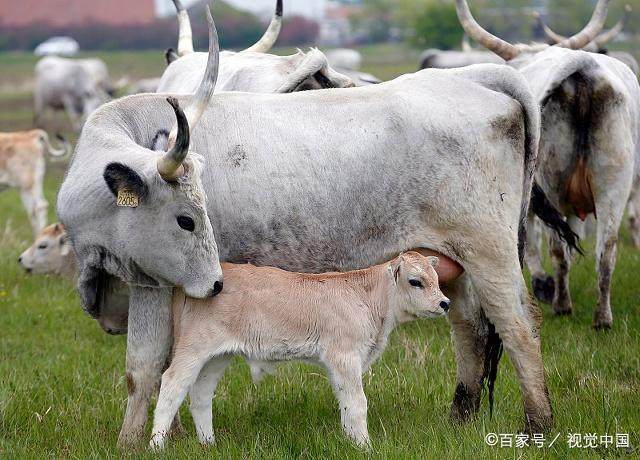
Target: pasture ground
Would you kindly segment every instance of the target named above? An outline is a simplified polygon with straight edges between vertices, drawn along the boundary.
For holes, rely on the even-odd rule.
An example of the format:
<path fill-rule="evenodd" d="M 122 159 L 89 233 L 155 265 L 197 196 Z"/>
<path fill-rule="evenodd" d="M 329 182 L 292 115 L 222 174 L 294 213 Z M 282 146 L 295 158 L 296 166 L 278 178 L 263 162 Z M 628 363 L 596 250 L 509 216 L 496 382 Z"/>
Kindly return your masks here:
<path fill-rule="evenodd" d="M 590 326 L 597 295 L 592 238 L 585 241 L 586 257 L 577 259 L 570 274 L 575 315 L 557 319 L 544 304 L 543 353 L 556 424 L 546 436 L 546 448 L 488 447 L 484 440 L 487 433 L 516 434 L 523 425 L 520 393 L 510 359 L 503 357 L 497 383 L 494 413 L 491 419 L 485 398 L 478 418 L 462 427 L 449 422 L 448 413 L 455 386 L 455 362 L 446 320 L 420 321 L 398 327 L 391 336 L 388 351 L 364 378 L 368 404 L 372 451 L 364 453 L 351 446 L 342 435 L 337 406 L 324 373 L 318 368 L 300 364 L 286 364 L 256 387 L 251 382 L 247 365 L 238 360 L 231 366 L 220 385 L 213 408 L 217 446 L 205 450 L 198 445 L 188 411 L 181 409 L 186 434 L 172 441 L 160 458 L 365 458 L 636 458 L 640 457 L 640 250 L 632 249 L 626 227 L 621 232 L 617 268 L 613 277 L 614 329 L 596 334 Z M 27 276 L 15 263 L 19 254 L 30 242 L 30 228 L 16 191 L 0 192 L 0 458 L 156 458 L 145 447 L 129 453 L 118 452 L 115 445 L 126 402 L 124 373 L 126 337 L 107 336 L 82 311 L 71 283 L 53 277 Z M 31 128 L 32 113 L 29 83 L 36 58 L 25 54 L 0 54 L 0 131 L 7 131 Z M 398 46 L 381 46 L 364 49 L 366 70 L 386 79 L 415 69 L 418 53 Z M 164 69 L 162 51 L 134 53 L 125 52 L 103 53 L 114 77 L 152 77 Z M 567 439 L 569 433 L 598 434 L 629 433 L 630 448 L 568 448 Z M 45 184 L 51 222 L 55 221 L 54 205 L 65 164 L 49 163 Z M 50 118 L 50 132 L 70 130 L 63 116 Z"/>

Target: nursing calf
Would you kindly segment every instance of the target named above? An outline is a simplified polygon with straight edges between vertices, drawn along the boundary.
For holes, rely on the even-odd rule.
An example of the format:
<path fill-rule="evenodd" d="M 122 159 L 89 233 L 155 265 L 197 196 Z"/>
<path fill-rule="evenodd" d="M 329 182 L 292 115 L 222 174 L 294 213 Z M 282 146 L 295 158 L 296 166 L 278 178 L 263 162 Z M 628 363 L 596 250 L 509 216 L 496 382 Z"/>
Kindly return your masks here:
<path fill-rule="evenodd" d="M 190 409 L 200 442 L 206 445 L 215 441 L 212 426 L 212 399 L 216 386 L 233 355 L 242 355 L 251 360 L 269 361 L 310 360 L 326 367 L 340 408 L 342 425 L 347 435 L 359 445 L 368 445 L 367 406 L 361 376 L 385 348 L 389 334 L 396 322 L 410 319 L 442 316 L 449 308 L 449 300 L 440 291 L 435 267 L 438 263 L 438 257 L 425 257 L 415 252 L 406 252 L 389 262 L 363 270 L 315 275 L 288 272 L 274 268 L 249 265 L 223 264 L 226 289 L 214 299 L 197 300 L 185 297 L 182 291 L 174 291 L 173 310 L 175 342 L 174 356 L 170 368 L 164 373 L 155 415 L 151 447 L 163 447 L 173 419 L 187 392 L 190 398 Z"/>

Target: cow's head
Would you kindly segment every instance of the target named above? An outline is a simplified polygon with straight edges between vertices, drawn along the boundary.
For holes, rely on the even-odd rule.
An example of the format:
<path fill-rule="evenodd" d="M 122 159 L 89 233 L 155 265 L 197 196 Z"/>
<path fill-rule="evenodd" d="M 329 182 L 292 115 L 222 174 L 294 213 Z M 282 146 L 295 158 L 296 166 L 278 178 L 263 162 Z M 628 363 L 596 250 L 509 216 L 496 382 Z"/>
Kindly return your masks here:
<path fill-rule="evenodd" d="M 206 210 L 205 195 L 201 181 L 202 167 L 200 156 L 190 150 L 190 132 L 197 123 L 213 92 L 217 76 L 218 58 L 217 35 L 210 14 L 210 54 L 202 84 L 183 112 L 175 98 L 166 98 L 173 111 L 176 122 L 169 136 L 167 152 L 156 152 L 136 143 L 142 129 L 152 129 L 150 120 L 123 110 L 122 100 L 106 105 L 91 117 L 81 135 L 73 161 L 58 196 L 58 214 L 66 228 L 77 258 L 79 274 L 78 285 L 83 306 L 93 317 L 100 317 L 103 304 L 110 302 L 114 276 L 133 286 L 154 287 L 181 287 L 190 296 L 200 298 L 216 295 L 222 288 L 222 274 L 212 227 Z M 155 107 L 154 112 L 167 113 L 163 107 Z"/>

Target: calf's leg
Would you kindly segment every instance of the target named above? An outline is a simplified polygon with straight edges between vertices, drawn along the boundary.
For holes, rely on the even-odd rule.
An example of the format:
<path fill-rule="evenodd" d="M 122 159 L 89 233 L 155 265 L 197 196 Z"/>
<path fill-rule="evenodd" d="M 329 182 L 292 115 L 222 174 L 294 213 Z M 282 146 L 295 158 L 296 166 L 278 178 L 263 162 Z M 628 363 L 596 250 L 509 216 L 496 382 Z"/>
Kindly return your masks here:
<path fill-rule="evenodd" d="M 327 352 L 328 357 L 323 360 L 328 370 L 334 392 L 340 406 L 342 426 L 347 436 L 359 446 L 366 446 L 370 443 L 367 426 L 367 402 L 362 383 L 362 365 L 359 357 L 355 355 L 346 355 L 340 351 Z"/>
<path fill-rule="evenodd" d="M 218 383 L 230 361 L 229 357 L 223 356 L 213 358 L 205 364 L 189 391 L 190 406 L 189 406 L 196 430 L 198 438 L 201 444 L 213 444 L 215 441 L 212 425 L 212 400 Z"/>
<path fill-rule="evenodd" d="M 156 449 L 162 449 L 169 434 L 171 425 L 174 418 L 190 387 L 193 385 L 206 361 L 206 357 L 202 356 L 198 357 L 183 353 L 176 353 L 170 366 L 165 372 L 162 377 L 162 381 L 157 404 L 154 413 L 154 421 L 150 446 Z"/>
<path fill-rule="evenodd" d="M 171 349 L 172 337 L 171 310 L 170 311 L 172 290 L 168 288 L 157 289 L 137 287 L 132 287 L 131 291 L 128 321 L 127 353 L 126 362 L 126 375 L 128 390 L 128 398 L 125 416 L 118 440 L 118 446 L 123 447 L 130 446 L 140 441 L 144 436 L 144 430 L 147 419 L 150 399 L 158 383 Z"/>

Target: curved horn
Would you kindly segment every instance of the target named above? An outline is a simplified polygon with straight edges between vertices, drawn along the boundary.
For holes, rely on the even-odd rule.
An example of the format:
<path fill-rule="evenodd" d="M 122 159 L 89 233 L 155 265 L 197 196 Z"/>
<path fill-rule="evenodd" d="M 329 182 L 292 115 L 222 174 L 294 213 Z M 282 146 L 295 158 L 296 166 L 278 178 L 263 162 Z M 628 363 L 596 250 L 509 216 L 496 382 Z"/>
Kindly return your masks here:
<path fill-rule="evenodd" d="M 276 41 L 280 32 L 282 26 L 283 4 L 283 0 L 277 0 L 275 13 L 264 35 L 254 45 L 242 51 L 267 53 L 272 48 Z"/>
<path fill-rule="evenodd" d="M 218 75 L 219 61 L 219 45 L 217 31 L 209 8 L 207 5 L 206 12 L 209 28 L 209 51 L 206 69 L 202 80 L 195 94 L 190 101 L 183 112 L 178 106 L 177 100 L 171 97 L 166 100 L 173 106 L 176 113 L 177 125 L 172 128 L 169 138 L 170 151 L 158 160 L 158 171 L 163 178 L 168 181 L 174 181 L 185 173 L 181 163 L 188 153 L 190 133 L 195 127 L 200 119 L 214 92 Z"/>
<path fill-rule="evenodd" d="M 624 28 L 632 10 L 631 6 L 627 4 L 625 6 L 623 15 L 617 23 L 609 30 L 598 35 L 594 40 L 595 44 L 600 48 L 607 43 L 614 39 L 618 35 L 619 35 Z"/>
<path fill-rule="evenodd" d="M 473 17 L 470 11 L 466 0 L 456 0 L 456 9 L 459 20 L 466 33 L 474 40 L 495 53 L 507 61 L 513 59 L 519 55 L 520 51 L 513 45 L 495 36 L 484 29 L 479 25 Z"/>
<path fill-rule="evenodd" d="M 176 9 L 179 26 L 179 35 L 177 51 L 179 56 L 183 56 L 194 52 L 192 37 L 192 33 L 190 21 L 187 10 L 185 9 L 180 0 L 172 0 Z"/>
<path fill-rule="evenodd" d="M 464 52 L 469 52 L 473 50 L 470 44 L 468 35 L 465 33 L 464 35 L 463 33 L 463 38 L 461 44 L 461 50 Z"/>
<path fill-rule="evenodd" d="M 554 44 L 561 42 L 568 38 L 559 34 L 558 34 L 548 27 L 548 26 L 543 20 L 541 15 L 537 11 L 532 14 L 537 20 L 544 33 L 550 41 Z"/>
<path fill-rule="evenodd" d="M 163 179 L 168 182 L 172 182 L 176 180 L 184 174 L 184 169 L 182 164 L 189 150 L 190 136 L 190 130 L 188 120 L 175 97 L 167 97 L 167 102 L 173 107 L 177 121 L 177 137 L 175 143 L 165 155 L 158 159 L 157 166 L 158 172 Z"/>
<path fill-rule="evenodd" d="M 598 0 L 598 1 L 591 19 L 584 29 L 576 34 L 561 41 L 556 46 L 574 49 L 581 49 L 594 39 L 602 29 L 606 20 L 608 8 L 609 0 Z"/>

